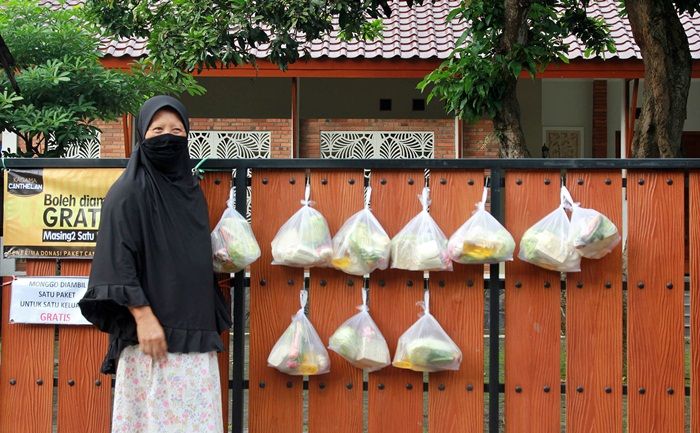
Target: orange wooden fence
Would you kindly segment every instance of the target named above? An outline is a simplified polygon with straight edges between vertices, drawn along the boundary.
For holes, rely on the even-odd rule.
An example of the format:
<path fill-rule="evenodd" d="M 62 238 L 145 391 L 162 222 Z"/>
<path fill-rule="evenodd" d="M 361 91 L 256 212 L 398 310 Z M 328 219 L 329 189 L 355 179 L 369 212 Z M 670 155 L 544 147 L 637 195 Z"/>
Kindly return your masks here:
<path fill-rule="evenodd" d="M 305 270 L 271 265 L 270 242 L 281 225 L 299 208 L 307 178 L 311 185 L 311 197 L 334 233 L 350 215 L 362 208 L 365 177 L 362 169 L 255 169 L 251 175 L 252 225 L 263 255 L 250 269 L 249 331 L 250 335 L 246 430 L 255 433 L 285 433 L 318 432 L 359 433 L 486 432 L 485 372 L 489 370 L 484 326 L 485 304 L 484 266 L 455 265 L 454 272 L 432 272 L 426 281 L 422 272 L 389 270 L 373 272 L 367 281 L 329 269 Z M 564 428 L 571 433 L 621 433 L 626 422 L 630 433 L 700 431 L 700 392 L 695 378 L 700 369 L 700 338 L 695 330 L 700 316 L 700 210 L 700 171 L 629 170 L 624 181 L 620 170 L 569 170 L 563 176 L 576 202 L 604 212 L 620 229 L 626 217 L 628 232 L 625 269 L 622 245 L 601 260 L 582 260 L 582 272 L 562 275 L 515 260 L 504 266 L 505 329 L 503 382 L 504 411 L 499 415 L 508 433 L 556 433 Z M 3 286 L 0 371 L 0 433 L 105 433 L 109 431 L 112 379 L 97 372 L 106 347 L 106 336 L 89 327 L 62 327 L 8 324 L 10 287 Z M 368 286 L 370 311 L 393 352 L 400 335 L 417 319 L 425 285 L 431 292 L 431 312 L 460 347 L 464 357 L 459 371 L 425 375 L 392 367 L 365 375 L 331 352 L 331 373 L 308 379 L 284 375 L 266 365 L 267 355 L 299 306 L 299 288 L 309 288 L 309 317 L 325 343 L 336 327 L 356 311 L 363 285 Z M 504 223 L 518 243 L 525 230 L 559 204 L 560 170 L 506 170 L 503 179 Z M 371 170 L 372 209 L 391 237 L 421 209 L 417 197 L 425 183 L 423 169 Z M 430 172 L 431 213 L 448 236 L 468 218 L 481 195 L 486 173 L 482 170 L 444 169 Z M 223 211 L 232 181 L 230 171 L 208 172 L 202 184 L 210 209 L 210 221 L 213 226 Z M 239 430 L 228 422 L 230 362 L 228 353 L 220 354 L 225 428 Z M 28 275 L 57 275 L 57 261 L 29 260 Z M 688 345 L 683 337 L 684 290 L 690 286 L 692 331 Z M 89 261 L 61 261 L 60 275 L 87 275 Z M 222 291 L 229 297 L 229 276 L 221 278 Z M 684 370 L 686 358 L 690 363 L 691 385 Z M 684 242 L 690 242 L 689 257 L 685 257 Z"/>

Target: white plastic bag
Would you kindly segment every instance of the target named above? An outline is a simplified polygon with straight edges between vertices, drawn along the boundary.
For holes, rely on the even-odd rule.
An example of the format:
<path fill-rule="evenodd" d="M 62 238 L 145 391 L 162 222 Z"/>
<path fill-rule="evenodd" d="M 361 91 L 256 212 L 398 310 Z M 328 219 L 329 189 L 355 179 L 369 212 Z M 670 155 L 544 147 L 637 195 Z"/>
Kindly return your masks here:
<path fill-rule="evenodd" d="M 334 268 L 352 275 L 365 275 L 377 269 L 385 270 L 388 266 L 391 246 L 391 241 L 383 228 L 371 211 L 369 207 L 371 192 L 371 187 L 367 187 L 364 209 L 356 213 L 347 220 L 333 238 L 333 257 L 331 263 Z"/>
<path fill-rule="evenodd" d="M 302 207 L 281 227 L 272 241 L 273 264 L 297 267 L 325 267 L 329 265 L 332 257 L 332 245 L 329 228 L 327 222 L 321 213 L 311 207 L 310 194 L 310 185 L 306 184 L 305 199 L 301 201 Z"/>
<path fill-rule="evenodd" d="M 292 318 L 292 322 L 275 344 L 270 353 L 267 360 L 268 366 L 290 375 L 320 375 L 330 371 L 330 360 L 327 352 L 318 334 L 304 313 L 304 309 L 308 298 L 307 290 L 301 290 L 300 295 L 301 307 Z"/>
<path fill-rule="evenodd" d="M 214 271 L 222 273 L 235 273 L 244 269 L 260 257 L 261 251 L 248 221 L 234 209 L 233 189 L 232 189 L 225 209 L 220 219 L 211 234 L 213 261 Z"/>
<path fill-rule="evenodd" d="M 424 295 L 424 302 L 420 303 L 425 313 L 399 338 L 396 352 L 392 363 L 394 367 L 423 372 L 433 372 L 447 370 L 458 370 L 462 359 L 462 354 L 460 349 L 448 335 L 429 311 L 429 293 L 427 290 Z"/>
<path fill-rule="evenodd" d="M 515 248 L 515 241 L 509 232 L 489 213 L 485 209 L 488 188 L 484 186 L 482 200 L 476 204 L 477 209 L 473 214 L 450 238 L 448 244 L 448 251 L 451 259 L 456 262 L 466 264 L 491 264 L 513 259 L 513 252 Z"/>
<path fill-rule="evenodd" d="M 419 198 L 423 207 L 422 211 L 405 225 L 399 233 L 395 235 L 391 242 L 391 248 L 392 268 L 416 271 L 452 271 L 452 263 L 447 250 L 447 239 L 442 231 L 428 212 L 429 200 L 429 188 L 425 187 Z"/>
<path fill-rule="evenodd" d="M 621 239 L 617 227 L 604 215 L 596 210 L 580 207 L 577 203 L 573 203 L 569 241 L 578 252 L 584 257 L 591 259 L 598 259 L 603 257 L 609 253 L 617 246 Z"/>
<path fill-rule="evenodd" d="M 522 260 L 546 269 L 561 272 L 579 272 L 581 257 L 569 240 L 570 224 L 565 208 L 567 204 L 572 202 L 565 187 L 562 187 L 560 206 L 552 212 L 536 223 L 525 232 L 520 242 L 518 257 Z"/>
<path fill-rule="evenodd" d="M 376 324 L 370 316 L 366 302 L 367 296 L 366 289 L 362 288 L 362 305 L 357 308 L 361 311 L 341 324 L 329 339 L 329 349 L 337 353 L 355 367 L 371 372 L 379 370 L 390 364 L 391 360 L 387 343 Z"/>

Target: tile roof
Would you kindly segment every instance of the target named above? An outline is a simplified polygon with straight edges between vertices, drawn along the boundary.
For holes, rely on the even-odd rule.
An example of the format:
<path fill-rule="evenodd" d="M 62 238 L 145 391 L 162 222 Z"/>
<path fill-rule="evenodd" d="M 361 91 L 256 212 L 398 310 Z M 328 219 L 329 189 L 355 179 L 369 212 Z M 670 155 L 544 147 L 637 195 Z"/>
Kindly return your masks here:
<path fill-rule="evenodd" d="M 445 19 L 450 10 L 458 6 L 461 0 L 425 0 L 423 5 L 409 8 L 403 0 L 392 0 L 392 17 L 384 21 L 383 38 L 374 42 L 341 41 L 335 31 L 329 36 L 321 40 L 314 40 L 306 45 L 311 58 L 328 58 L 443 59 L 448 56 L 455 42 L 465 27 L 464 23 L 446 23 Z M 606 21 L 617 47 L 617 53 L 605 55 L 607 58 L 634 59 L 641 59 L 641 53 L 633 38 L 629 22 L 626 17 L 621 17 L 618 12 L 617 0 L 592 0 L 589 6 L 589 12 L 592 16 L 601 17 Z M 118 40 L 103 39 L 101 49 L 105 54 L 116 57 L 137 57 L 147 54 L 147 40 L 143 38 L 123 38 Z M 688 36 L 692 59 L 700 59 L 700 14 L 693 17 L 683 13 L 681 20 Z M 584 49 L 577 39 L 570 37 L 565 40 L 570 44 L 569 59 L 584 58 Z M 58 0 L 40 0 L 41 5 L 52 7 L 60 7 Z M 256 56 L 262 58 L 266 57 L 266 47 L 262 46 L 254 52 Z M 74 6 L 82 4 L 84 0 L 65 0 L 66 6 Z"/>

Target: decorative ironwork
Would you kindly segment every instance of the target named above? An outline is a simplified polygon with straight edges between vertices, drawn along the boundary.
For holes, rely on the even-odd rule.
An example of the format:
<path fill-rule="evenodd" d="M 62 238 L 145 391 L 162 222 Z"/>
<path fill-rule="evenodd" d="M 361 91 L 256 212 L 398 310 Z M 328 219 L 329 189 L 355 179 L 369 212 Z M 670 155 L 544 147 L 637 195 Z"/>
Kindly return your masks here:
<path fill-rule="evenodd" d="M 189 137 L 190 155 L 194 159 L 209 158 L 234 159 L 239 158 L 247 159 L 270 158 L 271 140 L 271 133 L 268 131 L 246 131 L 242 132 L 238 131 L 190 131 Z"/>
<path fill-rule="evenodd" d="M 271 157 L 271 133 L 267 131 L 262 132 L 258 131 L 189 131 L 189 145 L 190 157 L 196 159 L 208 158 L 213 159 L 265 159 Z M 251 222 L 251 187 L 247 186 L 247 203 L 246 218 Z M 252 174 L 249 168 L 247 175 L 250 179 Z M 235 178 L 236 169 L 231 175 Z"/>
<path fill-rule="evenodd" d="M 320 139 L 321 143 L 321 158 L 338 159 L 432 159 L 434 154 L 434 133 L 429 131 L 412 132 L 408 131 L 322 131 Z"/>
<path fill-rule="evenodd" d="M 98 131 L 97 137 L 93 140 L 81 143 L 71 143 L 69 144 L 65 153 L 61 158 L 74 159 L 100 159 L 100 149 L 101 145 L 100 134 Z M 55 139 L 53 134 L 49 134 L 48 145 L 49 150 L 53 150 L 56 149 Z"/>

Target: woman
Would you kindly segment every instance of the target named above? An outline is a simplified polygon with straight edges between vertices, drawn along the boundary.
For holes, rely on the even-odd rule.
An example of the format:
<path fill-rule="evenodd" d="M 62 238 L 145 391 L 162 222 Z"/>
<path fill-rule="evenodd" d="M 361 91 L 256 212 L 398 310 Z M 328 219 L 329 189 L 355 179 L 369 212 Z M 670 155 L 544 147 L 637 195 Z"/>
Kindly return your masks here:
<path fill-rule="evenodd" d="M 231 325 L 228 309 L 215 283 L 212 265 L 208 213 L 204 197 L 190 169 L 187 139 L 189 128 L 188 115 L 183 105 L 171 96 L 155 96 L 143 105 L 137 120 L 139 147 L 134 151 L 124 172 L 111 188 L 104 200 L 97 244 L 87 291 L 79 305 L 84 316 L 110 336 L 109 348 L 102 367 L 102 373 L 116 373 L 112 433 L 221 432 L 222 426 L 220 387 L 216 351 L 224 350 L 220 333 Z"/>

